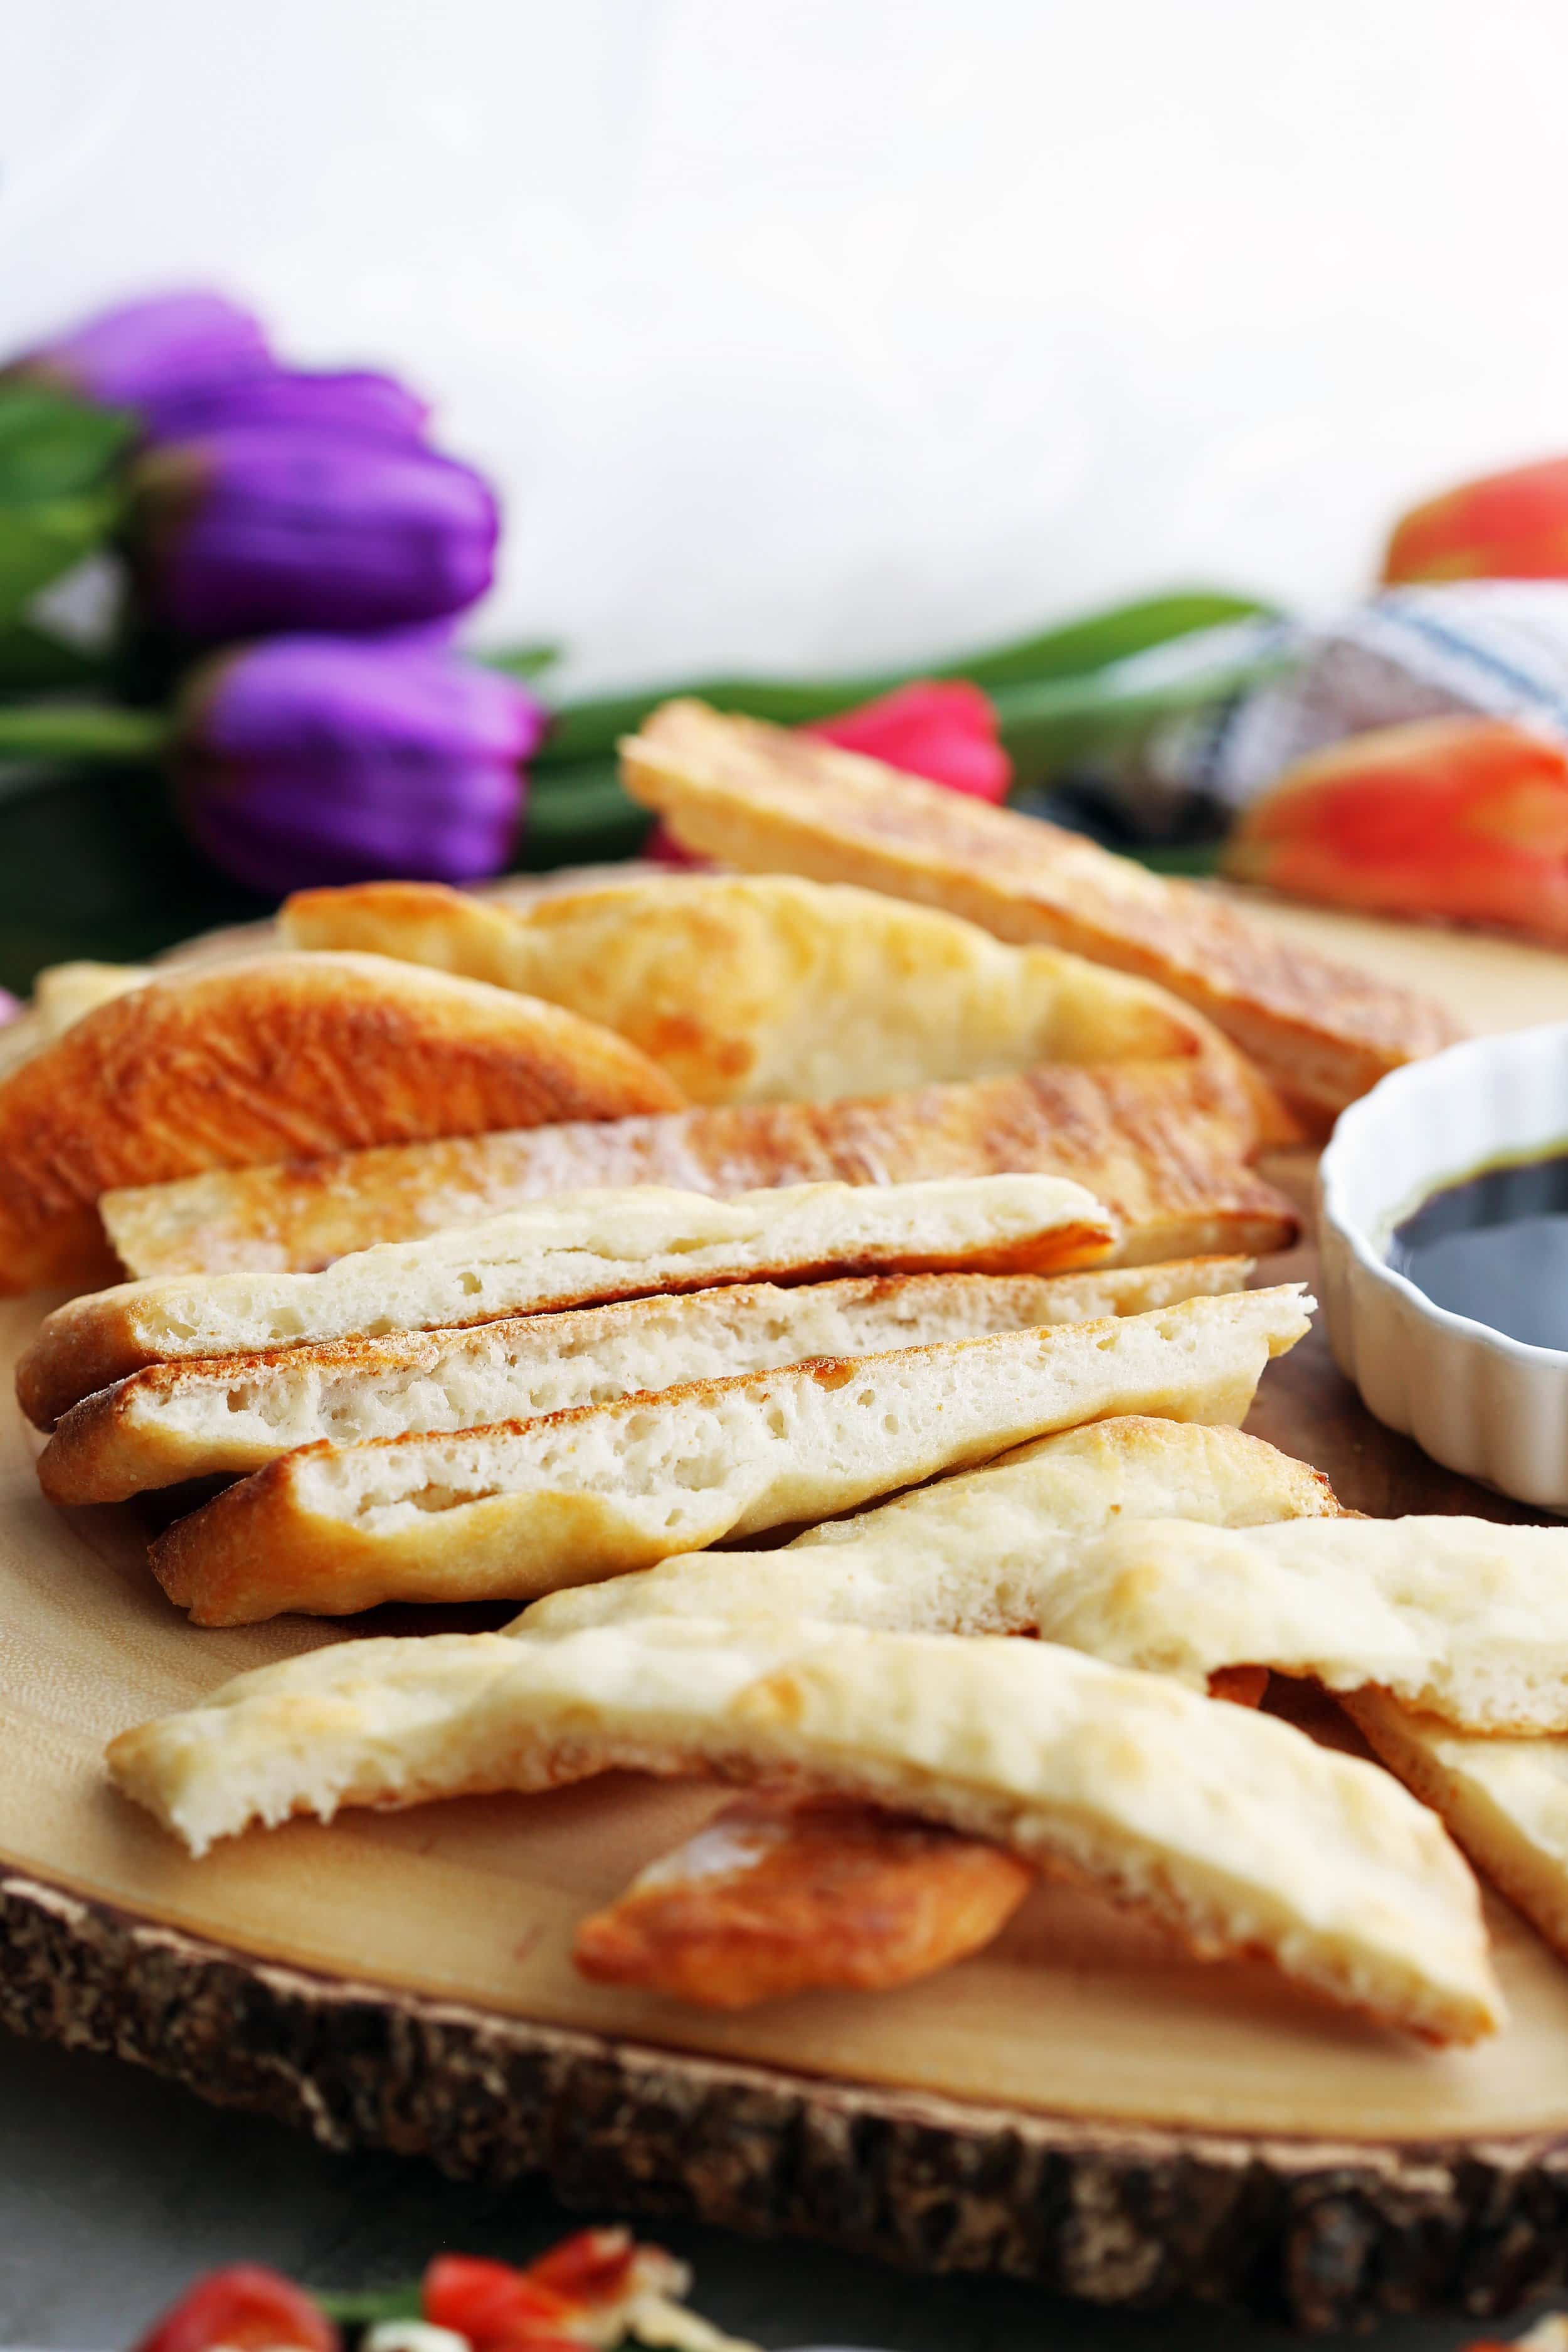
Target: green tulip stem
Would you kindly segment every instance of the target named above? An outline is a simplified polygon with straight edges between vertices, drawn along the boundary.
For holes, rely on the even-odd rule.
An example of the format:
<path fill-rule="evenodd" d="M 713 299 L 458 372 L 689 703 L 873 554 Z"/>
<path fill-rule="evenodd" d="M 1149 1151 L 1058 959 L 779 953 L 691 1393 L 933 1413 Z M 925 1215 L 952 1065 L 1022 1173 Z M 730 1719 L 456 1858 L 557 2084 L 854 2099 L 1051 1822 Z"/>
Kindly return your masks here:
<path fill-rule="evenodd" d="M 330 2320 L 345 2328 L 369 2327 L 385 2321 L 419 2317 L 422 2305 L 421 2288 L 416 2282 L 405 2285 L 379 2290 L 333 2292 L 311 2291 L 312 2298 Z"/>
<path fill-rule="evenodd" d="M 167 714 L 84 703 L 0 707 L 0 759 L 143 763 L 155 759 L 166 749 L 174 730 Z"/>
<path fill-rule="evenodd" d="M 983 687 L 1000 706 L 1005 692 L 1056 686 L 1089 688 L 1094 675 L 1178 638 L 1248 619 L 1275 617 L 1277 609 L 1251 597 L 1199 590 L 1146 598 L 958 659 L 941 660 L 895 670 L 828 679 L 712 678 L 557 703 L 550 735 L 536 764 L 543 767 L 612 754 L 618 737 L 634 731 L 659 703 L 674 696 L 692 695 L 717 707 L 791 726 L 827 718 L 916 679 L 964 679 Z"/>

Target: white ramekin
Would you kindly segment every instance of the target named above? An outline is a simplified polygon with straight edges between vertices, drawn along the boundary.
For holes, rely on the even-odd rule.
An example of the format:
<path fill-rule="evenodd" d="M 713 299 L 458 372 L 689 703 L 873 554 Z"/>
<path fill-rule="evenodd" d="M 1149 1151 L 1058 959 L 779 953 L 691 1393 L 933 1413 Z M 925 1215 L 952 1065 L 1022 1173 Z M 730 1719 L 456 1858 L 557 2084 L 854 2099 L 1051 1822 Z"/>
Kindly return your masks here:
<path fill-rule="evenodd" d="M 1342 1116 L 1319 1168 L 1323 1310 L 1335 1359 L 1379 1421 L 1412 1437 L 1435 1460 L 1542 1509 L 1568 1514 L 1568 1352 L 1521 1343 L 1434 1304 L 1384 1259 L 1393 1229 L 1436 1184 L 1463 1177 L 1497 1156 L 1568 1147 L 1568 1024 L 1556 1024 L 1464 1044 L 1394 1072 Z"/>

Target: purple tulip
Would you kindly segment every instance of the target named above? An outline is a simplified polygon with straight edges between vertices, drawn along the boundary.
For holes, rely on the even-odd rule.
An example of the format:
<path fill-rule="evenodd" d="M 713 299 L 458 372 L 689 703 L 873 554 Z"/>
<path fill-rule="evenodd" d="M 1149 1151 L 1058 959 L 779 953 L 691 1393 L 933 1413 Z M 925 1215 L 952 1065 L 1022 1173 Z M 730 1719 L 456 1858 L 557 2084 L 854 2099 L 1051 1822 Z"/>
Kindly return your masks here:
<path fill-rule="evenodd" d="M 243 884 L 271 896 L 306 886 L 387 877 L 470 882 L 500 870 L 516 836 L 526 794 L 522 764 L 538 746 L 548 721 L 543 707 L 510 679 L 445 655 L 298 635 L 215 656 L 191 676 L 182 698 L 174 764 L 176 790 L 191 833 L 215 863 Z"/>
<path fill-rule="evenodd" d="M 231 427 L 269 426 L 342 434 L 353 438 L 412 446 L 419 444 L 429 419 L 428 404 L 395 379 L 373 372 L 318 373 L 280 369 L 224 383 L 190 386 L 145 405 L 147 437 L 153 443 L 182 442 Z"/>
<path fill-rule="evenodd" d="M 468 606 L 490 585 L 499 523 L 497 501 L 477 471 L 432 452 L 367 443 L 315 432 L 237 426 L 153 451 L 132 467 L 126 537 L 140 598 L 153 619 L 184 637 L 212 640 L 278 630 L 384 631 L 450 614 Z"/>
<path fill-rule="evenodd" d="M 195 290 L 152 297 L 102 312 L 26 354 L 5 373 L 17 378 L 47 383 L 105 405 L 146 409 L 187 392 L 268 373 L 273 365 L 260 322 L 250 313 L 214 292 Z"/>

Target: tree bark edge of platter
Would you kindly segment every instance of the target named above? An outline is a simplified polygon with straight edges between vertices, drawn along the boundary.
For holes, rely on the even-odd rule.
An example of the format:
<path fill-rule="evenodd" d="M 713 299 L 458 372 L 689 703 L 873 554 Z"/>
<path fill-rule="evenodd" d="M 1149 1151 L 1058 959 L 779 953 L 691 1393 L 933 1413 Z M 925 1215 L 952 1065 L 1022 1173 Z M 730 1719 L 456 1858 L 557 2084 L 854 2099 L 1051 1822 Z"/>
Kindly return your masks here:
<path fill-rule="evenodd" d="M 1405 2314 L 1497 2315 L 1562 2284 L 1568 2272 L 1568 2137 L 1537 2137 L 1417 2147 L 1247 2138 L 1096 2124 L 810 2078 L 612 2040 L 255 1960 L 16 1874 L 0 1877 L 0 2021 L 16 2032 L 138 2062 L 206 2098 L 298 2126 L 334 2150 L 373 2147 L 428 2158 L 451 2176 L 500 2183 L 542 2174 L 568 2203 L 706 2221 L 760 2235 L 802 2234 L 920 2271 L 995 2272 L 1097 2303 L 1146 2308 L 1194 2297 L 1324 2330 Z"/>

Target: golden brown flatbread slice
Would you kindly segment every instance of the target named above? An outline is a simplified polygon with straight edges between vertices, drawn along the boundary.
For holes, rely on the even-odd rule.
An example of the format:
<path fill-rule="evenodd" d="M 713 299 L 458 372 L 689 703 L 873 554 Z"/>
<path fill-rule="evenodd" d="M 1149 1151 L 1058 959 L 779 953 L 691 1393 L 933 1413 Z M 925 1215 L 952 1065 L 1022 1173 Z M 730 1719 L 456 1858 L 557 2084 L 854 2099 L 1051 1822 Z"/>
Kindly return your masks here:
<path fill-rule="evenodd" d="M 225 1274 L 128 1284 L 71 1301 L 49 1316 L 17 1366 L 17 1394 L 26 1413 L 42 1427 L 86 1395 L 150 1363 L 260 1352 L 308 1343 L 479 1325 L 516 1315 L 768 1278 L 791 1284 L 837 1275 L 942 1271 L 1056 1272 L 1104 1260 L 1118 1234 L 1114 1220 L 1079 1185 L 1025 1174 L 878 1188 L 821 1185 L 755 1192 L 727 1200 L 652 1187 L 563 1194 L 473 1226 L 359 1253 L 317 1274 Z"/>
<path fill-rule="evenodd" d="M 1463 1732 L 1436 1717 L 1403 1706 L 1388 1694 L 1368 1689 L 1342 1701 L 1378 1759 L 1438 1814 L 1470 1857 L 1558 1952 L 1568 1958 L 1568 1738 L 1499 1738 Z"/>
<path fill-rule="evenodd" d="M 759 1792 L 725 1805 L 694 1837 L 646 1868 L 615 1902 L 578 1924 L 573 1957 L 582 1973 L 598 1981 L 644 1987 L 700 2006 L 733 2011 L 814 1988 L 889 1989 L 924 1978 L 984 1948 L 998 1933 L 1035 1883 L 1035 1869 L 1000 1846 L 880 1808 L 837 1800 L 802 1801 Z"/>
<path fill-rule="evenodd" d="M 667 818 L 683 845 L 749 871 L 797 873 L 824 882 L 849 882 L 958 913 L 1010 942 L 1044 942 L 1157 982 L 1196 1007 L 1238 1045 L 1285 1094 L 1321 1115 L 1332 1115 L 1393 1068 L 1454 1041 L 1460 1028 L 1438 1003 L 1290 943 L 1226 900 L 1192 884 L 1168 879 L 1047 823 L 952 793 L 817 740 L 757 721 L 723 716 L 693 700 L 666 703 L 621 750 L 626 790 Z"/>
<path fill-rule="evenodd" d="M 521 1599 L 647 1566 L 668 1554 L 773 1528 L 814 1522 L 943 1472 L 982 1461 L 1045 1431 L 1129 1410 L 1233 1423 L 1245 1416 L 1265 1364 L 1306 1332 L 1300 1286 L 1191 1300 L 1140 1317 L 1025 1331 L 865 1357 L 820 1360 L 454 1435 L 309 1447 L 278 1460 L 171 1528 L 152 1549 L 153 1566 L 169 1596 L 204 1623 L 249 1622 L 289 1609 L 342 1615 L 390 1600 Z"/>
<path fill-rule="evenodd" d="M 621 1396 L 818 1358 L 868 1354 L 1014 1329 L 1148 1311 L 1183 1299 L 1244 1288 L 1252 1261 L 1215 1258 L 1053 1276 L 948 1274 L 862 1278 L 785 1287 L 758 1283 L 507 1319 L 466 1329 L 414 1332 L 148 1367 L 84 1399 L 62 1417 L 37 1464 L 44 1493 L 62 1506 L 105 1502 L 193 1478 L 247 1474 L 302 1444 L 451 1432 L 610 1402 Z"/>
<path fill-rule="evenodd" d="M 1203 1957 L 1263 1956 L 1303 1985 L 1432 2041 L 1475 2041 L 1503 2019 L 1473 1878 L 1436 1817 L 1378 1768 L 1320 1745 L 1268 1714 L 1215 1703 L 1165 1678 L 1131 1674 L 1045 1643 L 896 1634 L 854 1627 L 668 1619 L 531 1641 L 484 1634 L 359 1642 L 310 1653 L 229 1683 L 204 1706 L 121 1735 L 109 1750 L 115 1780 L 196 1852 L 255 1822 L 488 1790 L 543 1789 L 613 1768 L 715 1776 L 877 1803 L 1003 1846 L 1027 1863 L 1079 1876 L 1178 1935 Z"/>
<path fill-rule="evenodd" d="M 380 957 L 287 954 L 163 978 L 100 1005 L 0 1078 L 0 1292 L 109 1279 L 114 1268 L 94 1204 L 106 1190 L 299 1155 L 578 1118 L 595 1119 L 673 1108 L 681 1099 L 669 1078 L 625 1041 L 552 1005 Z"/>
<path fill-rule="evenodd" d="M 909 1631 L 976 1634 L 1039 1633 L 1042 1603 L 1108 1533 L 1145 1521 L 1193 1521 L 1206 1528 L 1262 1528 L 1279 1521 L 1335 1517 L 1341 1508 L 1323 1474 L 1233 1426 L 1127 1412 L 1028 1441 L 976 1468 L 805 1531 L 783 1548 L 764 1552 L 693 1550 L 605 1583 L 559 1591 L 532 1604 L 509 1629 L 522 1636 L 550 1635 L 652 1615 L 791 1616 Z"/>
<path fill-rule="evenodd" d="M 889 1183 L 1019 1171 L 1061 1175 L 1084 1185 L 1121 1221 L 1121 1261 L 1139 1264 L 1215 1254 L 1263 1254 L 1289 1246 L 1300 1228 L 1292 1204 L 1242 1163 L 1253 1136 L 1250 1110 L 1212 1060 L 1051 1067 L 1023 1076 L 823 1105 L 757 1105 L 456 1139 L 207 1176 L 109 1195 L 100 1208 L 123 1266 L 136 1277 L 245 1269 L 315 1270 L 353 1251 L 480 1221 L 543 1196 L 603 1186 L 659 1184 L 722 1196 L 762 1187 L 818 1182 Z"/>
<path fill-rule="evenodd" d="M 1216 1674 L 1243 1664 L 1314 1679 L 1338 1695 L 1373 1686 L 1464 1729 L 1484 1734 L 1568 1732 L 1568 1530 L 1441 1517 L 1385 1521 L 1286 1508 L 1279 1455 L 1230 1433 L 1214 1433 L 1215 1488 L 1162 1511 L 1160 1488 L 1191 1479 L 1200 1450 L 1194 1435 L 1173 1430 L 1162 1443 L 1121 1423 L 1121 1459 L 1087 1432 L 1034 1446 L 768 1553 L 701 1553 L 581 1593 L 561 1593 L 527 1612 L 519 1629 L 534 1635 L 653 1613 L 789 1615 L 907 1630 L 973 1633 L 1029 1633 L 1129 1668 L 1171 1675 L 1204 1690 Z M 1231 1497 L 1256 1483 L 1258 1508 L 1239 1517 Z"/>
<path fill-rule="evenodd" d="M 974 924 L 898 897 L 784 876 L 664 875 L 543 898 L 523 912 L 435 884 L 384 882 L 299 893 L 279 917 L 283 940 L 298 949 L 373 950 L 481 980 L 554 1002 L 625 1036 L 668 1070 L 688 1101 L 706 1105 L 835 1098 L 1019 1072 L 1044 1062 L 1089 1063 L 1213 1055 L 1234 1066 L 1234 1050 L 1201 1015 L 1160 988 L 1053 948 L 1008 946 Z"/>
<path fill-rule="evenodd" d="M 75 961 L 45 968 L 36 975 L 33 985 L 33 1009 L 37 1020 L 40 1043 L 51 1042 L 88 1013 L 161 977 L 153 966 Z"/>
<path fill-rule="evenodd" d="M 42 969 L 35 978 L 31 1003 L 0 1029 L 0 1078 L 50 1044 L 85 1014 L 156 977 L 150 967 L 113 965 L 89 961 L 75 961 Z"/>

